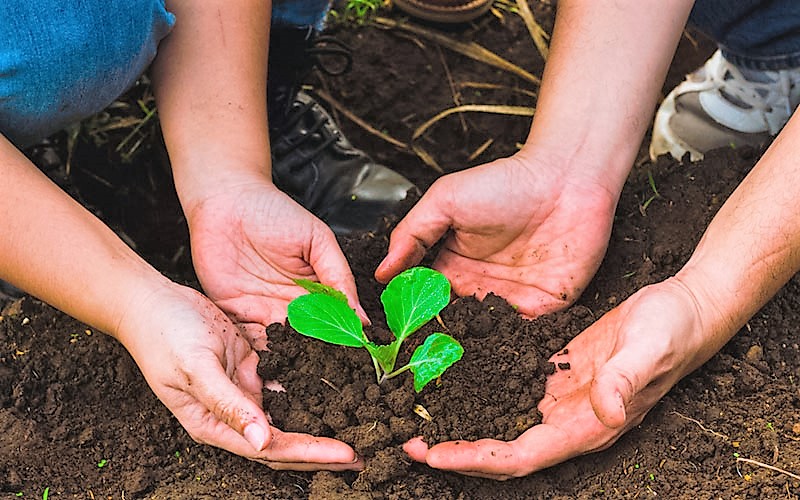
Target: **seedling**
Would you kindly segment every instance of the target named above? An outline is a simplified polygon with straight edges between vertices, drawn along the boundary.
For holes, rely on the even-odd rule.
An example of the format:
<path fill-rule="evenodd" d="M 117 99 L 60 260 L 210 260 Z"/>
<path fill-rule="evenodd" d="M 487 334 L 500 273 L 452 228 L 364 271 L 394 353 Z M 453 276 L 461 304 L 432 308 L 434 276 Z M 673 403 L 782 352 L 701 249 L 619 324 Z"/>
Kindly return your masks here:
<path fill-rule="evenodd" d="M 335 10 L 332 10 L 328 13 L 335 19 L 340 17 L 342 21 L 351 22 L 360 25 L 364 24 L 375 16 L 380 9 L 386 5 L 386 0 L 347 0 L 344 4 L 342 14 Z"/>
<path fill-rule="evenodd" d="M 408 370 L 414 374 L 414 390 L 419 392 L 432 380 L 442 375 L 446 369 L 462 357 L 463 349 L 459 342 L 445 333 L 433 333 L 415 350 L 406 366 L 395 369 L 396 360 L 403 341 L 438 314 L 450 301 L 450 284 L 444 275 L 429 268 L 415 267 L 405 271 L 391 280 L 381 295 L 388 326 L 395 338 L 388 345 L 379 345 L 369 340 L 364 332 L 361 321 L 348 304 L 345 294 L 329 286 L 307 280 L 296 280 L 297 284 L 311 293 L 295 298 L 288 306 L 288 318 L 290 326 L 303 335 L 338 345 L 365 348 L 371 356 L 379 384 Z"/>
<path fill-rule="evenodd" d="M 651 171 L 648 171 L 648 183 L 651 189 L 653 194 L 640 206 L 640 211 L 644 217 L 647 207 L 656 199 L 661 197 L 661 196 L 656 187 L 655 181 Z"/>

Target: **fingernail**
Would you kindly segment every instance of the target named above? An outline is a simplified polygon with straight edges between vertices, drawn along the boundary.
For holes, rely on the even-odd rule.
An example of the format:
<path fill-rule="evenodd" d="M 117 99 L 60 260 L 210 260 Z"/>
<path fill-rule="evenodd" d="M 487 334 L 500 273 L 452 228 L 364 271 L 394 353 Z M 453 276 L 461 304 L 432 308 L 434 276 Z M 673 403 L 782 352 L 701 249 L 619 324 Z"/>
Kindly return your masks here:
<path fill-rule="evenodd" d="M 243 435 L 250 445 L 254 447 L 256 451 L 262 451 L 265 446 L 266 434 L 263 428 L 257 424 L 251 423 L 245 427 Z"/>
<path fill-rule="evenodd" d="M 356 307 L 356 314 L 366 322 L 365 325 L 367 326 L 371 325 L 371 321 L 368 316 L 366 312 L 363 308 L 359 302 Z"/>

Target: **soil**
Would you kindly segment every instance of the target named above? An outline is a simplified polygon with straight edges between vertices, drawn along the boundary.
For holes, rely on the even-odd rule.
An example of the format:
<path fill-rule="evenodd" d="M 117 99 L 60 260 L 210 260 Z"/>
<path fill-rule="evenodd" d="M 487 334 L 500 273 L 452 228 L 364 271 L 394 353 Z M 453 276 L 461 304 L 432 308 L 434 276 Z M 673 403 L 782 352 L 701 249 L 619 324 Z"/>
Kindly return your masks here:
<path fill-rule="evenodd" d="M 524 478 L 502 483 L 441 472 L 410 462 L 398 448 L 402 441 L 420 432 L 429 440 L 486 437 L 510 439 L 540 419 L 536 408 L 548 370 L 578 368 L 552 365 L 545 361 L 581 330 L 644 285 L 669 277 L 687 260 L 708 222 L 759 157 L 757 149 L 728 150 L 711 153 L 703 162 L 647 161 L 645 153 L 631 174 L 620 201 L 608 253 L 594 280 L 575 305 L 566 311 L 530 321 L 522 320 L 502 298 L 455 298 L 441 314 L 442 324 L 431 322 L 412 338 L 444 330 L 465 344 L 465 356 L 417 396 L 405 375 L 377 387 L 367 355 L 355 349 L 325 347 L 276 324 L 268 328 L 272 353 L 262 355 L 261 374 L 282 381 L 287 393 L 266 393 L 273 418 L 285 428 L 337 436 L 355 445 L 368 461 L 364 473 L 276 472 L 227 452 L 194 443 L 147 386 L 132 359 L 118 343 L 33 298 L 5 303 L 0 321 L 0 493 L 5 498 L 52 498 L 416 499 L 579 498 L 797 498 L 800 455 L 800 351 L 795 326 L 800 323 L 800 281 L 794 277 L 715 357 L 672 389 L 639 425 L 606 451 L 580 457 Z M 536 86 L 519 77 L 458 55 L 424 38 L 397 30 L 348 26 L 334 31 L 355 50 L 353 71 L 337 78 L 313 74 L 308 83 L 378 130 L 407 144 L 416 126 L 457 102 L 534 105 Z M 188 235 L 173 189 L 161 142 L 152 138 L 141 145 L 132 165 L 116 149 L 125 136 L 109 133 L 97 141 L 82 133 L 72 155 L 67 158 L 68 133 L 26 152 L 44 171 L 133 245 L 151 263 L 171 278 L 196 286 L 187 249 Z M 527 134 L 530 118 L 483 114 L 462 114 L 443 119 L 413 144 L 427 151 L 445 173 L 514 153 Z M 544 65 L 519 17 L 503 11 L 462 27 L 438 27 L 450 36 L 478 42 L 538 76 Z M 385 230 L 340 240 L 357 279 L 363 306 L 373 320 L 378 338 L 385 325 L 378 296 L 382 288 L 371 275 L 386 248 L 391 220 Z M 440 174 L 410 150 L 396 147 L 359 126 L 340 111 L 334 113 L 350 140 L 426 189 Z M 712 47 L 697 34 L 686 33 L 666 83 L 665 92 L 709 55 Z M 533 12 L 546 31 L 552 28 L 552 7 L 536 3 Z M 148 94 L 144 81 L 125 97 L 134 103 Z M 430 423 L 413 411 L 420 404 L 434 417 Z M 650 174 L 660 196 L 652 198 Z"/>

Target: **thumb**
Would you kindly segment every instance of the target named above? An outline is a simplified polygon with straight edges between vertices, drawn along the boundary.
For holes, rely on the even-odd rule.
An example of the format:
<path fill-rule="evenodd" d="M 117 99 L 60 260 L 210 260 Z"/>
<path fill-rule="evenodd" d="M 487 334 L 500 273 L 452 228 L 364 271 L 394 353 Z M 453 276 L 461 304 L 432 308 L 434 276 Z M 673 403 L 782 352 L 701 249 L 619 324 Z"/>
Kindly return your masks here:
<path fill-rule="evenodd" d="M 647 385 L 649 378 L 642 375 L 652 371 L 652 361 L 638 353 L 634 353 L 629 350 L 619 353 L 611 358 L 600 370 L 592 382 L 590 393 L 590 400 L 594 411 L 598 419 L 606 426 L 612 428 L 620 428 L 626 425 L 628 418 L 627 410 L 638 393 Z"/>
<path fill-rule="evenodd" d="M 332 232 L 330 232 L 321 240 L 315 240 L 312 245 L 312 252 L 309 259 L 309 263 L 313 269 L 318 281 L 341 291 L 347 296 L 349 305 L 354 309 L 363 322 L 370 324 L 369 320 L 359 301 L 355 280 L 346 258 Z"/>
<path fill-rule="evenodd" d="M 268 420 L 262 408 L 229 379 L 221 365 L 215 362 L 215 367 L 207 370 L 202 380 L 196 384 L 197 390 L 194 397 L 218 419 L 244 438 L 256 452 L 262 451 L 269 443 L 272 437 Z"/>
<path fill-rule="evenodd" d="M 419 263 L 425 255 L 426 251 L 430 248 L 442 237 L 452 224 L 452 217 L 441 210 L 434 185 L 398 224 L 392 232 L 387 254 L 375 271 L 375 278 L 382 283 L 386 283 L 392 278 L 401 272 Z"/>

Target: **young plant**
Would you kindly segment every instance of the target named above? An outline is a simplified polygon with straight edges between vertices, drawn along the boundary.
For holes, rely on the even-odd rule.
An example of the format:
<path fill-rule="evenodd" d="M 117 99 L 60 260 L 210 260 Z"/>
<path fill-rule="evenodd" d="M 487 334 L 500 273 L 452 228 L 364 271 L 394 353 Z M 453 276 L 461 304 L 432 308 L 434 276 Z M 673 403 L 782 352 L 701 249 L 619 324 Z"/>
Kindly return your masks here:
<path fill-rule="evenodd" d="M 345 22 L 351 22 L 361 26 L 374 17 L 383 6 L 386 5 L 386 0 L 346 0 L 342 11 L 341 20 Z M 340 17 L 339 11 L 331 10 L 330 15 L 335 18 Z"/>
<path fill-rule="evenodd" d="M 391 280 L 381 295 L 388 326 L 395 338 L 388 345 L 379 345 L 369 340 L 364 332 L 361 321 L 347 302 L 346 296 L 340 291 L 328 286 L 307 280 L 296 280 L 296 283 L 311 293 L 295 298 L 288 306 L 288 320 L 292 328 L 304 335 L 338 345 L 365 348 L 371 356 L 379 384 L 408 370 L 414 374 L 414 388 L 417 393 L 432 380 L 442 375 L 446 369 L 461 358 L 463 349 L 459 342 L 445 333 L 433 333 L 415 350 L 407 365 L 396 369 L 395 364 L 402 342 L 431 319 L 437 316 L 450 300 L 450 284 L 444 275 L 429 268 L 415 267 L 405 271 Z"/>

